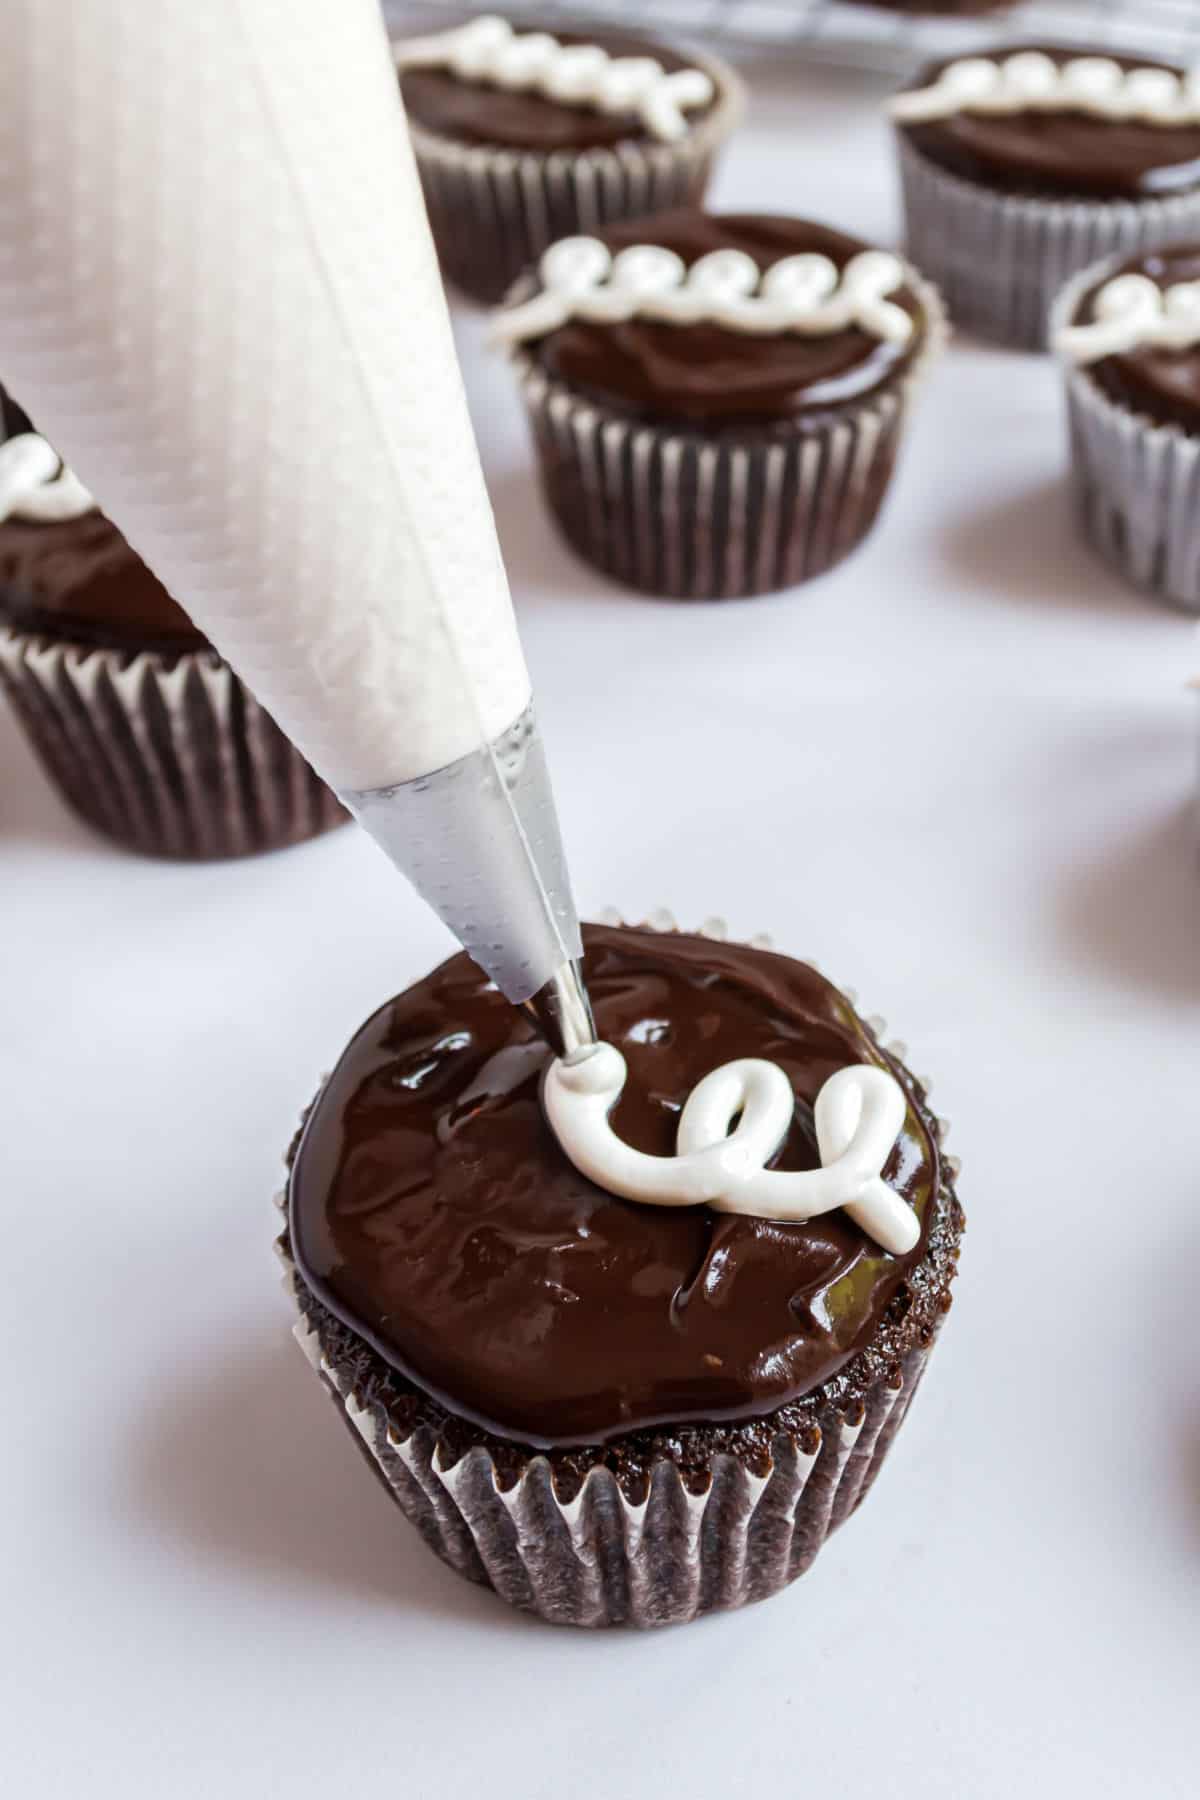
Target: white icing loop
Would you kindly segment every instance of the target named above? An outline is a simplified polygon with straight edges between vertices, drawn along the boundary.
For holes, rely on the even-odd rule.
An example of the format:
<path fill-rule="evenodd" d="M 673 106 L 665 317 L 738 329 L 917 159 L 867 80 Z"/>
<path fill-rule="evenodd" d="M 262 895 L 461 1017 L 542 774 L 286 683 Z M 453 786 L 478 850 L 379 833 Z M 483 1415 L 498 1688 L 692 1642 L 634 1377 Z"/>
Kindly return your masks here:
<path fill-rule="evenodd" d="M 77 518 L 94 509 L 95 503 L 90 493 L 65 465 L 44 438 L 35 433 L 21 433 L 0 444 L 0 523 L 9 518 L 42 523 L 59 522 Z"/>
<path fill-rule="evenodd" d="M 539 267 L 543 290 L 527 302 L 497 313 L 492 327 L 495 341 L 510 344 L 541 336 L 576 317 L 595 323 L 618 323 L 638 316 L 680 326 L 709 322 L 745 334 L 823 336 L 855 327 L 881 340 L 904 344 L 914 331 L 910 313 L 887 298 L 905 284 L 905 267 L 898 257 L 878 249 L 859 252 L 840 273 L 829 258 L 812 252 L 784 258 L 763 272 L 751 256 L 732 248 L 708 253 L 689 268 L 675 252 L 653 244 L 632 246 L 613 256 L 602 242 L 588 236 L 562 239 L 543 255 Z"/>
<path fill-rule="evenodd" d="M 1094 320 L 1064 328 L 1055 335 L 1054 349 L 1076 364 L 1084 365 L 1108 356 L 1148 348 L 1183 350 L 1200 345 L 1200 281 L 1179 282 L 1164 290 L 1147 275 L 1131 272 L 1114 277 L 1099 290 L 1094 303 Z"/>
<path fill-rule="evenodd" d="M 895 1077 L 873 1064 L 854 1065 L 835 1072 L 820 1089 L 813 1112 L 822 1168 L 805 1171 L 779 1171 L 765 1167 L 787 1133 L 796 1104 L 788 1078 L 776 1064 L 760 1059 L 741 1059 L 710 1072 L 691 1093 L 678 1120 L 676 1156 L 660 1157 L 637 1151 L 616 1135 L 609 1118 L 628 1076 L 625 1059 L 615 1047 L 603 1042 L 576 1062 L 553 1061 L 544 1080 L 543 1105 L 551 1127 L 572 1164 L 599 1186 L 626 1199 L 664 1206 L 709 1205 L 718 1211 L 798 1223 L 842 1207 L 876 1243 L 893 1254 L 907 1253 L 919 1241 L 920 1223 L 912 1209 L 881 1177 L 904 1122 L 907 1102 Z"/>
<path fill-rule="evenodd" d="M 903 123 L 920 123 L 943 119 L 961 112 L 1001 115 L 1030 111 L 1074 111 L 1109 121 L 1129 120 L 1166 128 L 1200 124 L 1200 68 L 1183 77 L 1165 68 L 1140 67 L 1127 71 L 1113 59 L 1095 56 L 1074 57 L 1060 64 L 1041 51 L 1023 51 L 1001 60 L 977 57 L 961 59 L 947 65 L 931 86 L 894 95 L 890 103 L 891 116 Z"/>
<path fill-rule="evenodd" d="M 460 27 L 393 45 L 398 69 L 446 69 L 461 79 L 518 91 L 535 91 L 561 104 L 591 109 L 608 114 L 636 113 L 651 136 L 673 142 L 687 134 L 686 111 L 707 105 L 714 97 L 714 84 L 706 72 L 693 67 L 669 73 L 653 56 L 613 57 L 599 45 L 566 45 L 544 32 L 518 34 L 501 16 L 483 15 Z"/>

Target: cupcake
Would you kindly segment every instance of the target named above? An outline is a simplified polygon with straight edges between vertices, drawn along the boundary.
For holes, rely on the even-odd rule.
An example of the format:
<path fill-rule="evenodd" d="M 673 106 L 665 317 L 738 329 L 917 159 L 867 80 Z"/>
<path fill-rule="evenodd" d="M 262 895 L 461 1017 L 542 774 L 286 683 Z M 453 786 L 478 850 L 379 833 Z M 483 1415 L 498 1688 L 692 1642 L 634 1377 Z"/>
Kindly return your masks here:
<path fill-rule="evenodd" d="M 729 598 L 789 587 L 831 569 L 862 541 L 875 520 L 892 474 L 913 388 L 943 337 L 943 312 L 936 292 L 900 259 L 823 225 L 785 217 L 711 214 L 685 209 L 554 245 L 497 316 L 496 336 L 510 345 L 530 416 L 548 503 L 565 536 L 584 558 L 614 578 L 652 594 L 681 599 Z"/>
<path fill-rule="evenodd" d="M 1182 68 L 1131 58 L 1085 56 L 1064 48 L 1029 48 L 932 64 L 892 101 L 904 194 L 909 254 L 940 286 L 954 323 L 1005 344 L 1043 347 L 1052 301 L 1067 279 L 1104 256 L 1126 257 L 1200 235 L 1200 86 Z"/>
<path fill-rule="evenodd" d="M 1137 586 L 1178 607 L 1200 614 L 1200 242 L 1097 267 L 1076 278 L 1061 294 L 1053 313 L 1053 343 L 1065 370 L 1075 493 L 1085 534 L 1106 561 Z"/>
<path fill-rule="evenodd" d="M 345 818 L 339 804 L 58 457 L 15 405 L 4 397 L 0 452 L 0 679 L 42 765 L 74 810 L 97 830 L 133 850 L 175 858 L 226 857 L 279 847 L 307 839 Z"/>
<path fill-rule="evenodd" d="M 885 1199 L 910 1226 L 906 1252 L 888 1252 L 842 1209 L 798 1223 L 617 1199 L 577 1171 L 548 1127 L 541 1094 L 549 1052 L 466 956 L 458 955 L 378 1012 L 357 1034 L 316 1098 L 291 1154 L 282 1260 L 301 1315 L 295 1333 L 380 1480 L 434 1551 L 461 1574 L 553 1622 L 586 1625 L 673 1623 L 775 1594 L 809 1566 L 825 1538 L 863 1500 L 906 1413 L 948 1306 L 963 1220 L 927 1091 L 842 994 L 811 968 L 763 948 L 661 929 L 585 926 L 585 972 L 602 1039 L 624 1052 L 631 1076 L 612 1123 L 637 1150 L 669 1156 L 685 1098 L 714 1066 L 731 1058 L 770 1057 L 796 1104 L 773 1167 L 816 1168 L 822 1093 L 838 1071 L 860 1065 L 894 1092 L 895 1110 L 876 1163 Z"/>
<path fill-rule="evenodd" d="M 740 116 L 741 88 L 731 69 L 707 54 L 678 53 L 652 40 L 608 31 L 516 33 L 503 19 L 487 14 L 458 29 L 394 42 L 400 85 L 438 254 L 447 278 L 477 300 L 492 304 L 554 239 L 702 198 L 716 153 Z"/>

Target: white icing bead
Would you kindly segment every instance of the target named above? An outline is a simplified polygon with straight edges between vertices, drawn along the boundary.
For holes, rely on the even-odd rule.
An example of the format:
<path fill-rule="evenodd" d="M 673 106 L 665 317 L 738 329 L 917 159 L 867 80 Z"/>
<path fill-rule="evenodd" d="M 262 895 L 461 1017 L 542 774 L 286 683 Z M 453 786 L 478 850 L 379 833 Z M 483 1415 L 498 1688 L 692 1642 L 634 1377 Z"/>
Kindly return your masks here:
<path fill-rule="evenodd" d="M 605 109 L 617 112 L 637 110 L 663 73 L 662 67 L 655 59 L 648 57 L 631 57 L 615 60 L 608 71 L 605 92 L 603 98 Z"/>
<path fill-rule="evenodd" d="M 538 84 L 553 61 L 557 48 L 556 40 L 544 33 L 531 33 L 520 38 L 512 38 L 496 57 L 492 66 L 494 80 L 497 85 L 516 91 L 527 89 Z"/>
<path fill-rule="evenodd" d="M 603 101 L 602 78 L 609 61 L 607 54 L 599 47 L 581 45 L 563 48 L 547 66 L 541 85 L 549 97 L 565 104 L 585 104 L 594 98 Z"/>
<path fill-rule="evenodd" d="M 564 294 L 585 293 L 606 279 L 613 267 L 613 259 L 607 247 L 597 239 L 585 237 L 568 237 L 551 246 L 542 258 L 542 274 L 547 286 Z"/>
<path fill-rule="evenodd" d="M 73 473 L 62 464 L 56 452 L 38 433 L 21 433 L 0 444 L 0 522 L 9 518 L 42 523 L 60 522 L 78 518 L 95 509 L 95 500 Z"/>
<path fill-rule="evenodd" d="M 705 71 L 690 67 L 669 74 L 654 57 L 613 57 L 599 45 L 566 45 L 545 32 L 517 34 L 505 19 L 486 14 L 461 27 L 423 37 L 399 41 L 394 47 L 397 69 L 445 68 L 462 80 L 497 86 L 514 91 L 537 91 L 563 105 L 591 108 L 604 114 L 637 113 L 648 133 L 664 141 L 674 141 L 687 133 L 686 111 L 707 105 L 714 97 L 714 84 Z"/>
<path fill-rule="evenodd" d="M 754 294 L 760 285 L 761 273 L 758 265 L 750 255 L 735 248 L 726 248 L 708 253 L 695 263 L 686 277 L 687 283 L 695 292 L 717 303 L 736 300 Z"/>
<path fill-rule="evenodd" d="M 1143 67 L 1127 71 L 1111 57 L 1074 57 L 1060 64 L 1042 52 L 1026 51 L 1001 59 L 969 58 L 950 63 L 929 87 L 894 95 L 889 111 L 899 122 L 918 123 L 942 119 L 961 112 L 1003 115 L 1029 111 L 1079 111 L 1106 120 L 1136 119 L 1151 125 L 1166 127 L 1200 124 L 1200 70 L 1192 70 L 1183 81 L 1170 69 Z"/>
<path fill-rule="evenodd" d="M 1060 77 L 1062 88 L 1068 100 L 1079 100 L 1088 111 L 1093 107 L 1110 108 L 1115 105 L 1124 110 L 1124 72 L 1119 64 L 1109 58 L 1085 57 L 1072 60 L 1063 65 Z"/>
<path fill-rule="evenodd" d="M 1164 290 L 1145 274 L 1132 272 L 1117 276 L 1103 285 L 1095 297 L 1093 321 L 1062 328 L 1055 336 L 1054 349 L 1069 360 L 1082 366 L 1107 356 L 1147 348 L 1188 349 L 1200 344 L 1200 281 L 1179 282 Z"/>
<path fill-rule="evenodd" d="M 993 64 L 994 71 L 993 91 L 1000 94 L 1006 86 L 1025 95 L 1028 101 L 1053 101 L 1060 82 L 1059 68 L 1053 58 L 1041 52 L 1032 51 L 1015 54 L 1008 59 L 1003 69 Z"/>
<path fill-rule="evenodd" d="M 479 78 L 501 58 L 513 35 L 506 21 L 494 15 L 484 15 L 464 25 L 451 42 L 444 41 L 452 34 L 442 34 L 446 54 L 446 64 L 455 74 L 467 79 Z"/>
<path fill-rule="evenodd" d="M 686 134 L 685 112 L 708 104 L 715 94 L 711 78 L 701 69 L 685 68 L 667 76 L 643 95 L 641 106 L 642 117 L 651 134 L 664 141 L 676 140 Z"/>
<path fill-rule="evenodd" d="M 1147 68 L 1131 71 L 1124 84 L 1124 98 L 1130 117 L 1149 116 L 1172 109 L 1179 111 L 1185 99 L 1178 78 L 1170 71 Z"/>
<path fill-rule="evenodd" d="M 671 250 L 649 245 L 637 245 L 621 251 L 612 264 L 610 279 L 612 287 L 635 302 L 673 293 L 686 279 L 687 269 L 682 259 Z"/>
<path fill-rule="evenodd" d="M 1165 308 L 1168 319 L 1181 331 L 1195 330 L 1200 323 L 1200 281 L 1173 284 L 1165 293 Z"/>
<path fill-rule="evenodd" d="M 726 1064 L 707 1075 L 690 1094 L 678 1120 L 676 1156 L 659 1157 L 635 1150 L 616 1135 L 609 1119 L 627 1080 L 626 1060 L 614 1046 L 602 1043 L 575 1063 L 552 1062 L 543 1087 L 543 1105 L 549 1122 L 567 1156 L 585 1176 L 622 1198 L 665 1206 L 709 1205 L 721 1212 L 799 1222 L 842 1207 L 884 1249 L 900 1255 L 914 1248 L 921 1230 L 915 1213 L 881 1176 L 904 1123 L 907 1103 L 896 1079 L 875 1065 L 856 1065 L 836 1071 L 819 1090 L 813 1111 L 821 1168 L 807 1171 L 783 1171 L 766 1168 L 790 1126 L 796 1100 L 788 1078 L 776 1064 L 755 1057 Z"/>
<path fill-rule="evenodd" d="M 838 283 L 837 269 L 830 259 L 818 253 L 803 253 L 784 258 L 765 272 L 762 281 L 762 290 L 765 298 L 800 308 L 814 308 L 835 293 Z"/>
<path fill-rule="evenodd" d="M 913 331 L 913 320 L 905 310 L 887 298 L 905 283 L 905 264 L 889 252 L 867 249 L 851 259 L 840 273 L 830 259 L 812 252 L 784 258 L 763 272 L 751 256 L 735 248 L 710 252 L 689 268 L 674 251 L 652 244 L 629 246 L 612 259 L 603 243 L 591 237 L 572 237 L 552 245 L 539 264 L 543 290 L 527 302 L 497 313 L 492 333 L 498 342 L 513 343 L 543 335 L 576 316 L 594 323 L 616 323 L 639 315 L 679 326 L 710 322 L 747 334 L 828 335 L 855 327 L 882 340 L 905 343 Z"/>

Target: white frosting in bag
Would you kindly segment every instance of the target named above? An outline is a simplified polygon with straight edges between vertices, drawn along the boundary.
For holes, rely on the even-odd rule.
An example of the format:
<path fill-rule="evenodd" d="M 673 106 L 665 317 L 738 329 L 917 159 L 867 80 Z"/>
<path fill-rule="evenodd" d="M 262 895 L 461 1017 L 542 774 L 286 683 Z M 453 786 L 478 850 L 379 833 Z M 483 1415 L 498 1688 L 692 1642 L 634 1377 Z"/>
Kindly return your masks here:
<path fill-rule="evenodd" d="M 337 789 L 366 789 L 415 779 L 479 751 L 525 711 L 531 692 L 461 382 L 445 303 L 377 0 L 90 0 L 83 6 L 12 0 L 0 71 L 0 315 L 5 379 L 137 551 L 309 760 Z"/>
<path fill-rule="evenodd" d="M 614 57 L 597 44 L 565 45 L 546 32 L 515 33 L 510 23 L 497 15 L 483 15 L 460 27 L 420 38 L 398 41 L 394 46 L 398 69 L 446 69 L 460 79 L 513 90 L 535 92 L 562 105 L 591 109 L 608 114 L 636 113 L 648 133 L 664 141 L 674 141 L 687 134 L 686 110 L 707 105 L 714 97 L 714 84 L 706 72 L 693 67 L 669 73 L 653 56 Z"/>
<path fill-rule="evenodd" d="M 825 255 L 810 253 L 787 256 L 763 271 L 751 256 L 733 247 L 711 252 L 689 267 L 674 251 L 650 244 L 631 246 L 613 255 L 599 239 L 581 236 L 562 239 L 543 254 L 539 267 L 543 290 L 527 302 L 497 313 L 492 332 L 498 342 L 513 343 L 540 336 L 577 317 L 596 323 L 617 323 L 638 316 L 680 326 L 708 323 L 752 335 L 829 335 L 854 327 L 880 339 L 903 343 L 913 334 L 913 319 L 903 308 L 886 298 L 904 285 L 906 268 L 898 256 L 877 249 L 860 252 L 841 270 Z"/>
<path fill-rule="evenodd" d="M 961 112 L 1002 115 L 1027 111 L 1080 112 L 1105 120 L 1134 120 L 1163 128 L 1200 124 L 1200 68 L 1182 78 L 1167 68 L 1141 67 L 1128 71 L 1110 57 L 1080 56 L 1060 64 L 1041 51 L 1021 51 L 1001 60 L 979 57 L 966 58 L 948 64 L 931 86 L 896 94 L 889 103 L 891 115 L 900 123 L 920 123 L 946 118 Z"/>

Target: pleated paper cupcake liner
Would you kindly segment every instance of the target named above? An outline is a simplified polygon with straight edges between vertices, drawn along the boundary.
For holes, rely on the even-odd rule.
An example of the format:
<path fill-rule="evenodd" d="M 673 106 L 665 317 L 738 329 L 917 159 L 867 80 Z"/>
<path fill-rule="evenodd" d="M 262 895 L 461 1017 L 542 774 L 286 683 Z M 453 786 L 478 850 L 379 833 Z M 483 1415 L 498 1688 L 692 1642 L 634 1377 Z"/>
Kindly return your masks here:
<path fill-rule="evenodd" d="M 1173 606 L 1200 616 L 1200 439 L 1189 436 L 1179 425 L 1157 423 L 1118 404 L 1099 388 L 1086 367 L 1064 362 L 1074 498 L 1084 535 L 1104 560 L 1133 585 Z M 1052 320 L 1053 333 L 1072 322 L 1085 295 L 1115 270 L 1109 262 L 1087 270 L 1065 288 L 1054 305 Z"/>
<path fill-rule="evenodd" d="M 301 842 L 346 819 L 340 804 L 225 663 L 210 650 L 173 655 L 122 652 L 69 643 L 8 629 L 0 631 L 0 678 L 39 760 L 73 809 L 95 829 L 129 848 L 147 854 L 185 860 L 234 857 Z"/>
<path fill-rule="evenodd" d="M 683 1468 L 665 1453 L 652 1459 L 647 1476 L 635 1485 L 613 1471 L 610 1445 L 576 1452 L 572 1478 L 562 1480 L 550 1455 L 497 1439 L 449 1449 L 441 1430 L 397 1404 L 390 1371 L 380 1357 L 313 1297 L 294 1265 L 287 1229 L 277 1241 L 286 1289 L 300 1310 L 294 1334 L 378 1478 L 429 1547 L 456 1572 L 548 1622 L 583 1627 L 669 1625 L 767 1598 L 783 1590 L 810 1566 L 827 1537 L 858 1507 L 874 1482 L 915 1394 L 949 1301 L 947 1273 L 933 1318 L 849 1404 L 826 1403 L 798 1429 L 780 1429 L 757 1460 L 718 1450 L 700 1467 Z M 952 1273 L 962 1221 L 952 1183 L 957 1163 L 945 1158 L 936 1230 L 946 1234 L 946 1265 Z M 725 936 L 723 922 L 710 921 L 709 935 Z M 925 1112 L 928 1124 L 940 1136 L 945 1125 Z M 647 923 L 672 930 L 662 912 Z"/>
<path fill-rule="evenodd" d="M 594 232 L 606 224 L 698 202 L 706 189 L 714 157 L 740 117 L 744 90 L 731 69 L 713 57 L 689 52 L 689 62 L 711 76 L 717 97 L 711 109 L 677 142 L 630 141 L 610 148 L 542 153 L 463 145 L 431 133 L 410 120 L 410 130 L 434 239 L 445 276 L 470 296 L 488 305 L 497 302 L 523 270 L 536 262 L 551 243 L 564 236 Z"/>
<path fill-rule="evenodd" d="M 945 173 L 914 149 L 903 132 L 896 133 L 906 219 L 906 248 L 912 260 L 939 286 L 954 326 L 1012 347 L 1045 348 L 1052 304 L 1066 282 L 1101 258 L 1128 259 L 1149 249 L 1200 236 L 1200 191 L 1158 199 L 1097 201 L 1005 195 Z"/>
<path fill-rule="evenodd" d="M 780 1435 L 765 1473 L 757 1473 L 733 1455 L 717 1455 L 698 1489 L 665 1459 L 655 1463 L 645 1495 L 634 1501 L 599 1459 L 570 1500 L 560 1497 L 548 1458 L 532 1455 L 515 1482 L 508 1482 L 487 1448 L 479 1444 L 448 1464 L 435 1433 L 423 1427 L 404 1436 L 391 1425 L 385 1408 L 356 1394 L 354 1372 L 329 1355 L 320 1327 L 304 1320 L 294 1329 L 299 1342 L 350 1427 L 357 1433 L 389 1492 L 432 1550 L 460 1575 L 490 1588 L 510 1604 L 553 1623 L 589 1627 L 624 1624 L 640 1627 L 674 1624 L 773 1596 L 806 1571 L 827 1537 L 865 1498 L 909 1405 L 928 1359 L 928 1349 L 915 1350 L 867 1393 L 861 1412 L 849 1416 L 830 1411 L 808 1441 Z"/>
<path fill-rule="evenodd" d="M 891 478 L 912 395 L 945 338 L 945 312 L 935 289 L 910 268 L 905 277 L 926 315 L 926 339 L 908 371 L 892 386 L 853 405 L 765 429 L 716 435 L 635 420 L 586 398 L 544 373 L 533 354 L 519 349 L 513 357 L 531 422 L 546 500 L 566 539 L 585 560 L 619 582 L 660 597 L 688 600 L 743 598 L 790 587 L 831 570 L 862 542 L 877 518 Z M 511 298 L 527 297 L 522 283 Z"/>

